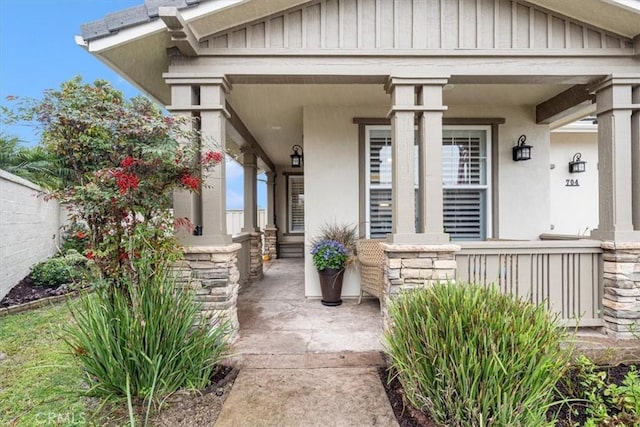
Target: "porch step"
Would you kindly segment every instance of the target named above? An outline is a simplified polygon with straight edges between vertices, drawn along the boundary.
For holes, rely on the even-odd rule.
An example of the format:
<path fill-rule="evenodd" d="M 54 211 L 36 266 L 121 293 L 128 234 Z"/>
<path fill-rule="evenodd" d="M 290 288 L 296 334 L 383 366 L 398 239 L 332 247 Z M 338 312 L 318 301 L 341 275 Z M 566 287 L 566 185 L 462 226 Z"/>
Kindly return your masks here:
<path fill-rule="evenodd" d="M 304 242 L 284 242 L 278 244 L 278 258 L 304 258 Z"/>

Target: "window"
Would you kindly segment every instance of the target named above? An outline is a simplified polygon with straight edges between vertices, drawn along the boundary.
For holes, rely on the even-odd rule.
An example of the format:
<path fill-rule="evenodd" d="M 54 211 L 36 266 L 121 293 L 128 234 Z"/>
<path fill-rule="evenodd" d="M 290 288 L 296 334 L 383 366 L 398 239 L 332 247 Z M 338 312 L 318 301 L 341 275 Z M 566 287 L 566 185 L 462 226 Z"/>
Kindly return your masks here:
<path fill-rule="evenodd" d="M 443 130 L 442 164 L 443 168 L 443 215 L 445 231 L 450 234 L 451 240 L 484 240 L 488 236 L 490 212 L 490 197 L 489 172 L 490 168 L 489 143 L 491 139 L 490 126 L 445 126 Z M 392 223 L 391 200 L 392 177 L 391 172 L 391 126 L 366 126 L 366 175 L 367 191 L 366 195 L 368 234 L 371 238 L 384 238 L 391 230 Z M 418 168 L 417 153 L 417 144 L 415 150 L 416 192 Z"/>
<path fill-rule="evenodd" d="M 288 175 L 287 180 L 288 202 L 288 233 L 304 233 L 304 177 L 301 175 Z"/>
<path fill-rule="evenodd" d="M 488 178 L 488 173 L 490 158 L 487 154 L 490 137 L 490 128 L 476 128 L 460 126 L 458 127 L 445 127 L 443 131 L 442 163 L 443 169 L 443 217 L 445 230 L 450 236 L 452 240 L 483 240 L 487 237 L 489 210 L 488 195 L 489 191 Z"/>
<path fill-rule="evenodd" d="M 368 189 L 367 194 L 368 214 L 369 234 L 371 238 L 384 238 L 387 234 L 391 232 L 392 218 L 391 197 L 391 132 L 388 126 L 373 127 L 368 127 L 367 136 L 367 164 L 369 165 L 367 169 L 367 183 Z"/>

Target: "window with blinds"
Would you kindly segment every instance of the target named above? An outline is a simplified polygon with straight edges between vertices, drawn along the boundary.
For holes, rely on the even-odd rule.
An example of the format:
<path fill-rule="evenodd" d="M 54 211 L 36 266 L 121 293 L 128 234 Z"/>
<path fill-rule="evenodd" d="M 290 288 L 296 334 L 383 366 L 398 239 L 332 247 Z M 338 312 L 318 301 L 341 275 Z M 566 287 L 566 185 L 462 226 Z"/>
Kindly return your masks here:
<path fill-rule="evenodd" d="M 443 171 L 443 212 L 445 232 L 449 233 L 452 240 L 484 240 L 487 235 L 487 226 L 489 214 L 489 206 L 487 202 L 489 198 L 488 172 L 490 159 L 487 155 L 490 127 L 479 127 L 458 126 L 444 128 L 443 133 L 442 161 Z M 367 131 L 367 181 L 368 229 L 370 238 L 385 238 L 391 231 L 392 220 L 391 203 L 391 130 L 389 126 L 368 126 Z M 415 170 L 418 171 L 417 150 L 416 144 L 416 155 Z"/>
<path fill-rule="evenodd" d="M 288 175 L 288 233 L 304 233 L 304 177 L 301 175 Z"/>
<path fill-rule="evenodd" d="M 391 135 L 389 127 L 382 127 L 380 128 L 371 128 L 368 133 L 368 148 L 367 152 L 368 156 L 368 192 L 367 197 L 369 208 L 369 233 L 371 238 L 384 238 L 391 230 L 392 219 L 391 202 Z"/>
<path fill-rule="evenodd" d="M 452 240 L 482 240 L 486 239 L 488 209 L 486 201 L 488 190 L 488 170 L 487 142 L 489 130 L 485 129 L 462 127 L 444 128 L 443 133 L 442 161 L 443 173 L 443 216 L 445 232 L 449 234 Z"/>

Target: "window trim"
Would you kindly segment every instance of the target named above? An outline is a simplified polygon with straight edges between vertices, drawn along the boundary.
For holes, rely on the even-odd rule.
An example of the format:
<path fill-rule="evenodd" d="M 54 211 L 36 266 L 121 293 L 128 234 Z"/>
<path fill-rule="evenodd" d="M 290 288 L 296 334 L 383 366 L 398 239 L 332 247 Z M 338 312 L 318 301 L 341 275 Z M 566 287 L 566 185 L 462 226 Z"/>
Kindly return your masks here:
<path fill-rule="evenodd" d="M 292 179 L 301 178 L 303 181 L 303 187 L 304 185 L 304 173 L 285 173 L 286 183 L 286 200 L 287 208 L 286 231 L 285 235 L 304 235 L 304 216 L 303 219 L 303 231 L 292 231 L 292 221 L 293 219 L 292 210 L 291 195 L 292 197 L 291 188 L 292 188 L 291 181 Z"/>
<path fill-rule="evenodd" d="M 487 138 L 487 162 L 489 166 L 487 174 L 487 195 L 488 199 L 486 205 L 487 212 L 486 225 L 486 239 L 499 238 L 499 194 L 497 190 L 499 186 L 499 125 L 504 124 L 506 119 L 498 117 L 474 118 L 450 118 L 443 118 L 443 128 L 450 128 L 455 126 L 470 127 L 483 127 L 489 129 L 489 134 Z M 353 123 L 358 125 L 360 182 L 360 208 L 359 221 L 363 226 L 359 228 L 360 239 L 369 236 L 370 231 L 369 186 L 368 145 L 368 128 L 377 126 L 388 128 L 391 123 L 389 119 L 376 117 L 353 117 Z"/>

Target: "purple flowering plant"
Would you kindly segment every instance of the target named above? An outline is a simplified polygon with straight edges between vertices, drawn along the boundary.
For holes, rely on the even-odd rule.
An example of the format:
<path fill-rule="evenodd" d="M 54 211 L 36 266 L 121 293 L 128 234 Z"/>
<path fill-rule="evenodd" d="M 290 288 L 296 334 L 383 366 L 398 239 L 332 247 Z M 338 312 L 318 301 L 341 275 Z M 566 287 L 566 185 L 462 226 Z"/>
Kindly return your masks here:
<path fill-rule="evenodd" d="M 328 239 L 323 239 L 314 244 L 311 253 L 314 265 L 319 270 L 323 270 L 328 268 L 333 269 L 343 269 L 349 257 L 349 252 L 343 244 L 337 241 Z"/>

